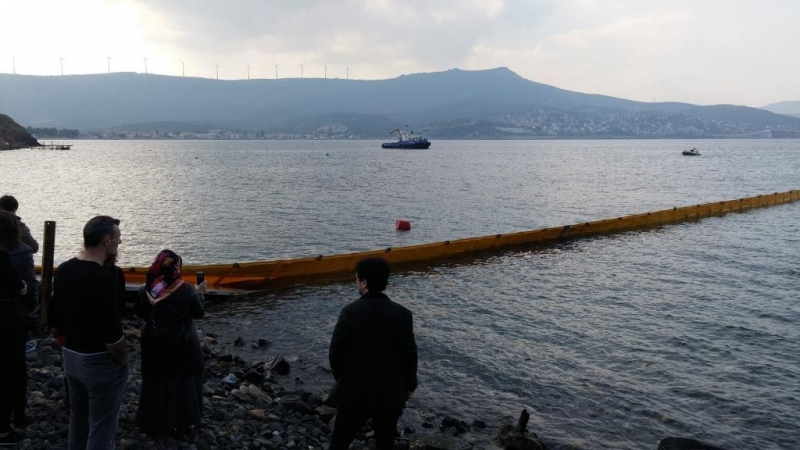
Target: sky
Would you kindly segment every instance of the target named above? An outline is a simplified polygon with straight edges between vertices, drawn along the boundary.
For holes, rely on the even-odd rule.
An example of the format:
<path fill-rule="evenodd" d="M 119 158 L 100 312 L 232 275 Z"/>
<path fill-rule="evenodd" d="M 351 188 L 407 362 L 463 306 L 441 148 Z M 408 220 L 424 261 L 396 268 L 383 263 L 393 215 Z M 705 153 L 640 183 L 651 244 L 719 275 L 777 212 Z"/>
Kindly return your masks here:
<path fill-rule="evenodd" d="M 454 68 L 473 70 L 507 67 L 526 79 L 574 91 L 607 95 L 641 101 L 679 101 L 704 105 L 725 103 L 758 107 L 781 101 L 800 101 L 800 0 L 781 0 L 0 0 L 0 72 L 41 75 L 63 75 L 115 72 L 146 72 L 167 75 L 228 79 L 265 78 L 294 77 L 319 78 L 385 79 L 413 73 L 442 71 Z"/>

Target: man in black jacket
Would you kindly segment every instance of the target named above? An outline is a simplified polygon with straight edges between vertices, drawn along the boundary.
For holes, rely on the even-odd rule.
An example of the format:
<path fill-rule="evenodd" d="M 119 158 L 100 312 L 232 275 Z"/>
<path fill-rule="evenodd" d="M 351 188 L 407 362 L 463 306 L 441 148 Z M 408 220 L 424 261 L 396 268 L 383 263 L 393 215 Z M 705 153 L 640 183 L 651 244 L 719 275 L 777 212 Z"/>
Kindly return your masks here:
<path fill-rule="evenodd" d="M 380 258 L 365 258 L 358 262 L 356 268 L 356 285 L 361 298 L 343 308 L 334 330 L 329 349 L 329 360 L 336 383 L 335 399 L 337 414 L 330 446 L 330 450 L 346 450 L 363 424 L 371 417 L 378 450 L 393 449 L 396 425 L 407 400 L 417 387 L 417 349 L 413 330 L 412 313 L 404 307 L 390 300 L 383 292 L 386 287 L 390 272 L 388 263 Z"/>
<path fill-rule="evenodd" d="M 30 230 L 22 221 L 20 217 L 16 215 L 19 205 L 19 204 L 16 198 L 10 195 L 3 195 L 0 199 L 0 209 L 12 213 L 16 217 L 21 233 L 20 240 L 31 248 L 32 252 L 34 253 L 38 252 L 39 245 L 35 238 L 32 237 Z"/>

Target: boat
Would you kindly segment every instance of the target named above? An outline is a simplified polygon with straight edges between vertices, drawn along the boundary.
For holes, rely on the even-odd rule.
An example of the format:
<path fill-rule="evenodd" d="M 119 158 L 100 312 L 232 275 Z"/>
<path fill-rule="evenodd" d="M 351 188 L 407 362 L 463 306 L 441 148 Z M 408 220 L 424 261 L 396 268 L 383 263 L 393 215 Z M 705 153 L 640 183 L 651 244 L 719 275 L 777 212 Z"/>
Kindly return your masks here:
<path fill-rule="evenodd" d="M 428 149 L 431 144 L 429 140 L 422 136 L 414 136 L 412 130 L 410 138 L 408 135 L 404 140 L 402 132 L 399 128 L 389 132 L 390 136 L 395 133 L 397 133 L 400 139 L 396 142 L 383 143 L 381 148 L 388 149 Z"/>
<path fill-rule="evenodd" d="M 693 148 L 689 150 L 684 150 L 682 151 L 682 155 L 687 156 L 699 156 L 701 155 L 699 151 L 695 148 Z"/>

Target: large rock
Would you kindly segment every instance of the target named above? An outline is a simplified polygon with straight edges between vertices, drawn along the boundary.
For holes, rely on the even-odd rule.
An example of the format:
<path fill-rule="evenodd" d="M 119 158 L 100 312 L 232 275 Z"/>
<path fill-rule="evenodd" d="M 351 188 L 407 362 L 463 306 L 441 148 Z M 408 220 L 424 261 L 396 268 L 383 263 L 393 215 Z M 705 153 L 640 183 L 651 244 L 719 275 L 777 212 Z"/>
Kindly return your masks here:
<path fill-rule="evenodd" d="M 18 148 L 32 147 L 42 145 L 34 138 L 20 125 L 8 116 L 0 113 L 0 150 L 6 150 Z"/>

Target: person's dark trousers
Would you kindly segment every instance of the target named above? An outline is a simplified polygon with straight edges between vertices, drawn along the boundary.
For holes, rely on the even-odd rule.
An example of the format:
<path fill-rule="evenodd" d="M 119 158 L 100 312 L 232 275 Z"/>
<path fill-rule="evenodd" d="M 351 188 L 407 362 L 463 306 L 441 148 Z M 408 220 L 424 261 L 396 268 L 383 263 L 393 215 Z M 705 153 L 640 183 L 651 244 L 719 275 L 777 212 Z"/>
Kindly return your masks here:
<path fill-rule="evenodd" d="M 17 428 L 21 429 L 26 427 L 26 420 L 28 376 L 27 372 L 26 355 L 26 343 L 27 333 L 23 331 L 19 334 L 17 344 L 15 351 L 17 358 L 14 365 L 15 371 L 14 375 L 15 377 L 13 399 L 13 422 Z"/>
<path fill-rule="evenodd" d="M 4 367 L 0 371 L 0 433 L 9 432 L 12 414 L 14 415 L 14 422 L 18 425 L 25 423 L 25 409 L 27 401 L 27 369 L 25 359 L 25 335 L 20 331 L 14 331 L 0 334 L 0 361 Z"/>
<path fill-rule="evenodd" d="M 121 404 L 129 376 L 129 365 L 120 366 L 114 362 L 109 352 L 93 354 L 80 354 L 64 348 L 63 353 L 65 373 L 67 377 L 70 401 L 70 422 L 68 442 L 68 450 L 86 449 L 97 450 L 113 449 Z"/>
<path fill-rule="evenodd" d="M 358 432 L 368 419 L 372 418 L 373 430 L 375 434 L 376 446 L 376 450 L 389 450 L 393 449 L 397 423 L 402 411 L 377 411 L 353 410 L 339 410 L 337 412 L 329 450 L 347 450 L 353 440 Z"/>

